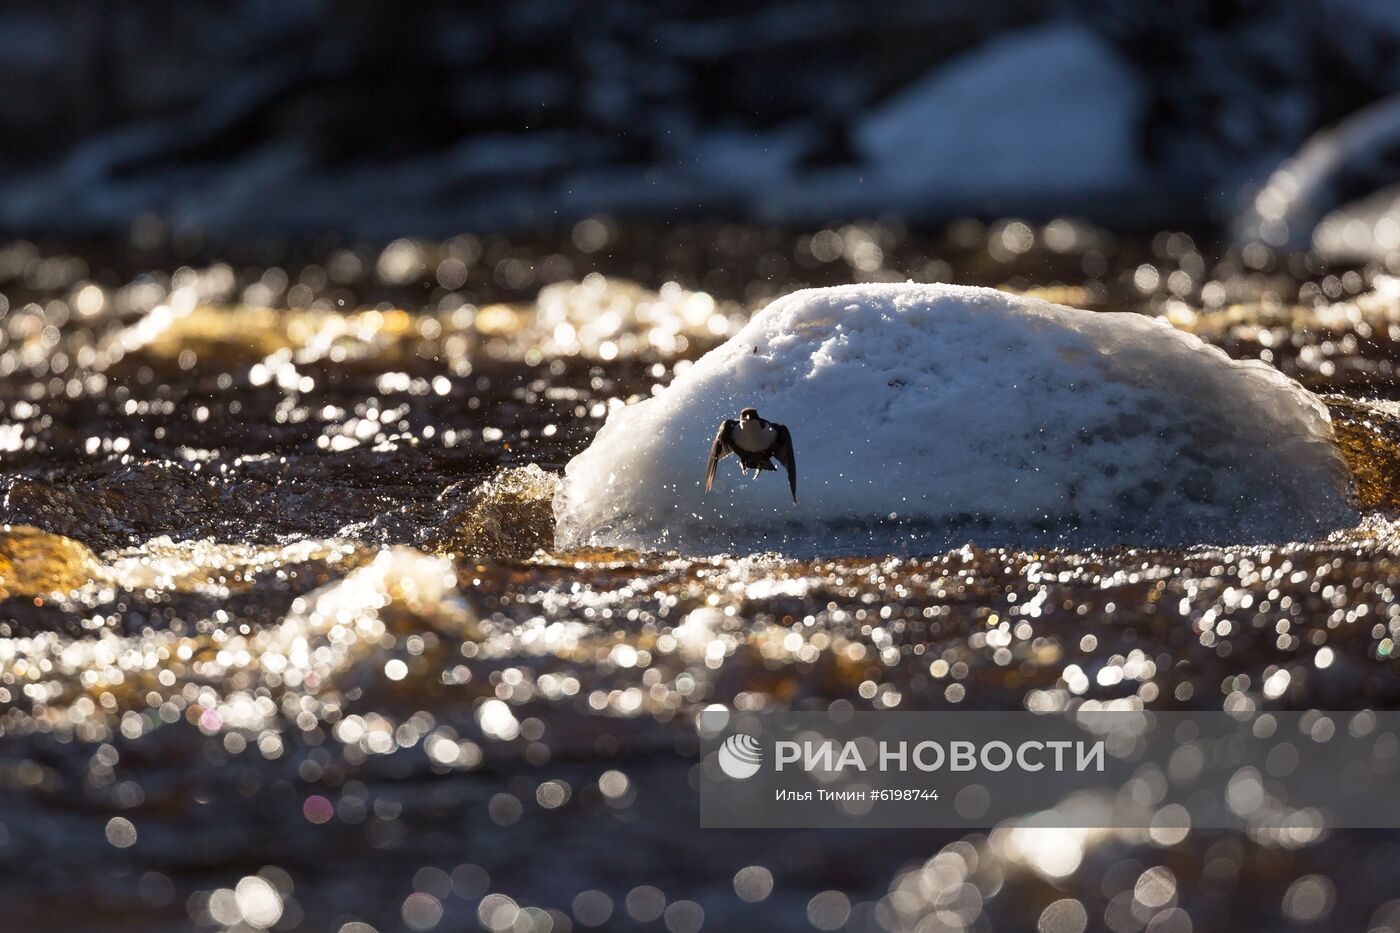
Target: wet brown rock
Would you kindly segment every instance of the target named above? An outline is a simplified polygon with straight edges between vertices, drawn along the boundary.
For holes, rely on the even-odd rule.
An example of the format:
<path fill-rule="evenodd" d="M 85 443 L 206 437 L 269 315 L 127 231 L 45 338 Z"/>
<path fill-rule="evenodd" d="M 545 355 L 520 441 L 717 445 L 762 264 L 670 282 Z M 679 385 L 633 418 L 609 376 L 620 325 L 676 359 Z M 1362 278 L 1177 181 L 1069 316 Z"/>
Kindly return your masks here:
<path fill-rule="evenodd" d="M 16 596 L 45 596 L 51 593 L 72 591 L 86 584 L 96 573 L 96 558 L 88 547 L 72 539 L 25 525 L 0 525 L 0 599 Z"/>
<path fill-rule="evenodd" d="M 421 336 L 423 317 L 417 317 L 405 311 L 372 309 L 352 313 L 307 309 L 279 309 L 242 305 L 226 306 L 200 305 L 181 315 L 167 315 L 148 323 L 153 333 L 137 350 L 136 358 L 142 363 L 177 362 L 182 354 L 192 353 L 203 367 L 252 365 L 282 350 L 297 352 L 303 362 L 328 356 L 341 361 L 376 355 L 401 356 Z"/>

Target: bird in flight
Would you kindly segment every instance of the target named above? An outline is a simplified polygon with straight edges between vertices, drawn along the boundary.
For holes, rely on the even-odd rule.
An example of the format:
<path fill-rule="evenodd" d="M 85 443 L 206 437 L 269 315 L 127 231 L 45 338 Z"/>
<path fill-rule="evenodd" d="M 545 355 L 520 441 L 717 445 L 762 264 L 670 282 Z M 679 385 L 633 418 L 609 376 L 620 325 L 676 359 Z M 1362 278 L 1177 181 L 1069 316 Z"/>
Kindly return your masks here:
<path fill-rule="evenodd" d="M 732 453 L 736 455 L 744 470 L 753 469 L 755 478 L 762 470 L 775 471 L 774 458 L 783 465 L 787 472 L 792 498 L 795 505 L 797 483 L 795 457 L 791 435 L 786 426 L 762 419 L 755 408 L 744 408 L 737 419 L 727 419 L 720 425 L 711 447 L 707 464 L 705 491 L 711 491 L 719 460 Z"/>

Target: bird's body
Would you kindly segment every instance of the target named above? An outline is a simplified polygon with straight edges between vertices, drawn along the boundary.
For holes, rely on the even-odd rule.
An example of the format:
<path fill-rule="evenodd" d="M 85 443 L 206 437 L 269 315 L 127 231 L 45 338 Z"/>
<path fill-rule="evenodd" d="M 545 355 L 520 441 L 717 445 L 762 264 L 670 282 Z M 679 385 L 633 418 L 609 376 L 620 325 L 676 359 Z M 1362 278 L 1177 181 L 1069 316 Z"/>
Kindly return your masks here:
<path fill-rule="evenodd" d="M 711 490 L 719 461 L 732 452 L 745 470 L 753 469 L 756 477 L 760 471 L 775 471 L 774 458 L 783 465 L 787 471 L 792 499 L 796 503 L 796 473 L 795 458 L 790 431 L 783 425 L 762 419 L 754 408 L 745 408 L 738 419 L 726 419 L 719 428 L 712 444 L 707 464 L 705 492 Z"/>
<path fill-rule="evenodd" d="M 767 451 L 772 447 L 778 436 L 778 431 L 771 423 L 757 419 L 738 422 L 731 435 L 730 441 L 735 450 L 755 454 Z"/>

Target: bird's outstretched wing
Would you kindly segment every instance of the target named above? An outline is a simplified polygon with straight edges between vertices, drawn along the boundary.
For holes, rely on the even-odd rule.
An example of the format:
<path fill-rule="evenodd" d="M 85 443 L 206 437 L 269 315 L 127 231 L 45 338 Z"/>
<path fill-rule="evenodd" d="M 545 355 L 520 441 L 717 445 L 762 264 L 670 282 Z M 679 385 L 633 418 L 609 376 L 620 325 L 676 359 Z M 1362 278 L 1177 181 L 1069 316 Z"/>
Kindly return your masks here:
<path fill-rule="evenodd" d="M 707 493 L 711 491 L 714 478 L 719 460 L 731 453 L 732 449 L 728 441 L 728 435 L 737 422 L 729 418 L 721 424 L 715 436 L 709 453 L 706 472 L 705 489 Z"/>
<path fill-rule="evenodd" d="M 796 492 L 797 484 L 797 477 L 795 455 L 791 435 L 787 427 L 779 424 L 775 424 L 778 434 L 774 447 L 773 455 L 786 469 L 788 476 L 793 503 L 797 502 Z"/>

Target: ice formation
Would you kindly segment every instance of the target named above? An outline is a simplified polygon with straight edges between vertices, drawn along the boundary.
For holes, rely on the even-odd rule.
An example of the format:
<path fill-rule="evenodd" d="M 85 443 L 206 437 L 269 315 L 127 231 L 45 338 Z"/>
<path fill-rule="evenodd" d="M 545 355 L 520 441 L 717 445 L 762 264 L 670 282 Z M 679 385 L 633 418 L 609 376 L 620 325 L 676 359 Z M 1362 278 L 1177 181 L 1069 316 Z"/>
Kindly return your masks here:
<path fill-rule="evenodd" d="M 910 283 L 798 291 L 771 304 L 728 342 L 701 358 L 655 397 L 614 411 L 589 448 L 570 462 L 554 503 L 558 546 L 602 545 L 695 552 L 771 549 L 828 553 L 854 549 L 928 551 L 965 543 L 1019 545 L 1193 544 L 1298 539 L 1355 523 L 1346 471 L 1324 405 L 1303 388 L 1264 363 L 1230 361 L 1223 352 L 1158 320 L 1132 314 L 1087 312 L 987 289 Z M 799 504 L 793 507 L 780 472 L 745 478 L 732 458 L 722 461 L 714 492 L 703 494 L 705 458 L 717 425 L 747 405 L 791 428 L 796 450 Z"/>

